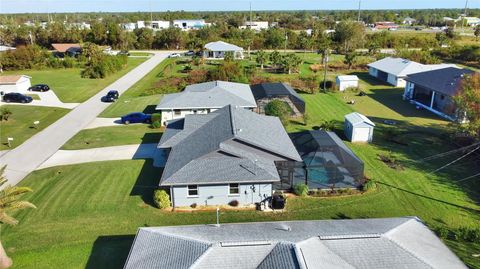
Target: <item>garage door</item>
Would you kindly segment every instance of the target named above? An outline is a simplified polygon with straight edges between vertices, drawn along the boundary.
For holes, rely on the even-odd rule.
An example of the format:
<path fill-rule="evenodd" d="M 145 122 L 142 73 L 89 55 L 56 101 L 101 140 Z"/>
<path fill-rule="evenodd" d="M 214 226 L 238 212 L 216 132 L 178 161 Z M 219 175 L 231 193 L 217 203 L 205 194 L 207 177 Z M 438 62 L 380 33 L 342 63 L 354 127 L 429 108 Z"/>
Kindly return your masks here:
<path fill-rule="evenodd" d="M 355 137 L 354 141 L 367 142 L 368 142 L 369 138 L 369 128 L 356 128 L 355 131 Z"/>

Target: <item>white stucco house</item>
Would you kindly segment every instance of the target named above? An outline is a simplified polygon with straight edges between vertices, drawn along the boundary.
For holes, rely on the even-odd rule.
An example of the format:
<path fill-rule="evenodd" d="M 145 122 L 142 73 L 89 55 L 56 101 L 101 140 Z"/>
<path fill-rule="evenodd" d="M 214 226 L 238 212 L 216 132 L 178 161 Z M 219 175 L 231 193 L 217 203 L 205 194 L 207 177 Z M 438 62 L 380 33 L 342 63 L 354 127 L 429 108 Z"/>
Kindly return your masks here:
<path fill-rule="evenodd" d="M 269 27 L 269 22 L 267 21 L 246 21 L 243 25 L 238 28 L 243 29 L 251 29 L 258 32 L 262 30 L 270 28 Z"/>
<path fill-rule="evenodd" d="M 387 57 L 372 63 L 368 64 L 369 72 L 370 75 L 378 79 L 396 87 L 405 87 L 406 83 L 405 79 L 408 75 L 417 73 L 422 72 L 440 69 L 448 67 L 456 67 L 456 65 L 450 64 L 437 64 L 427 65 L 401 58 Z"/>
<path fill-rule="evenodd" d="M 365 116 L 357 112 L 353 112 L 345 116 L 344 129 L 345 134 L 349 141 L 354 142 L 371 142 L 373 138 L 373 133 L 375 125 L 372 121 Z"/>
<path fill-rule="evenodd" d="M 31 83 L 30 81 L 31 77 L 24 75 L 4 75 L 0 76 L 0 92 L 6 93 L 15 92 L 21 93 L 25 93 L 27 92 L 29 87 L 31 87 Z"/>
<path fill-rule="evenodd" d="M 244 49 L 236 45 L 221 41 L 216 41 L 218 42 L 212 42 L 208 43 L 204 46 L 204 50 L 203 52 L 204 58 L 211 59 L 217 59 L 219 60 L 224 59 L 226 53 L 229 52 L 233 54 L 233 58 L 236 59 L 241 59 L 245 58 L 243 53 Z"/>
<path fill-rule="evenodd" d="M 168 29 L 170 26 L 170 21 L 151 21 L 149 25 L 147 26 L 151 29 L 156 30 Z"/>
<path fill-rule="evenodd" d="M 339 90 L 339 91 L 343 91 L 348 88 L 357 88 L 358 86 L 359 78 L 355 75 L 339 75 L 341 76 L 337 76 L 336 81 L 337 86 Z"/>
<path fill-rule="evenodd" d="M 173 20 L 173 24 L 172 22 L 173 27 L 179 28 L 185 31 L 191 30 L 194 29 L 199 29 L 208 26 L 209 24 L 204 21 L 206 20 L 200 19 L 195 19 L 193 20 Z"/>
<path fill-rule="evenodd" d="M 257 107 L 256 101 L 248 84 L 237 83 L 221 81 L 212 81 L 203 83 L 190 85 L 185 88 L 185 90 L 179 93 L 168 94 L 163 97 L 155 109 L 162 114 L 162 124 L 167 125 L 169 121 L 183 118 L 187 115 L 194 114 L 207 114 L 227 105 L 232 105 L 249 109 L 253 109 Z"/>
<path fill-rule="evenodd" d="M 163 188 L 169 188 L 172 207 L 182 207 L 206 205 L 225 205 L 235 201 L 241 205 L 247 205 L 262 202 L 273 195 L 273 184 L 281 182 L 280 174 L 293 175 L 293 164 L 302 160 L 280 121 L 277 117 L 261 115 L 247 109 L 232 105 L 228 105 L 209 114 L 203 115 L 188 115 L 183 119 L 175 120 L 168 125 L 159 143 L 158 148 L 164 150 L 168 156 L 159 185 Z"/>

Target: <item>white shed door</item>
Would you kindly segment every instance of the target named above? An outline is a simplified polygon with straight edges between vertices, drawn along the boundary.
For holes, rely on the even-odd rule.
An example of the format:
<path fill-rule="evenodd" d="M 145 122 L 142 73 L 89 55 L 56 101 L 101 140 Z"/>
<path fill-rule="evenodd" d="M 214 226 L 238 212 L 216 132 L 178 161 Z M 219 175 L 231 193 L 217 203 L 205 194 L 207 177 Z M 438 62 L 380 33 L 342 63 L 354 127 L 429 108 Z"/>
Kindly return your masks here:
<path fill-rule="evenodd" d="M 355 128 L 355 137 L 354 141 L 368 142 L 369 140 L 369 128 Z"/>

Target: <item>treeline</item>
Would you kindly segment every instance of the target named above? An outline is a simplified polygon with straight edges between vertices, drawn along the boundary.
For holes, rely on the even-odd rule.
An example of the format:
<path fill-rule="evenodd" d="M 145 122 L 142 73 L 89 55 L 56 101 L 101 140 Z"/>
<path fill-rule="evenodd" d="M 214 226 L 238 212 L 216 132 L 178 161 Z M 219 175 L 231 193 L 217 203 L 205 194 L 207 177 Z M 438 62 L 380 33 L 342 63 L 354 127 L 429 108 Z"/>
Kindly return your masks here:
<path fill-rule="evenodd" d="M 250 12 L 245 11 L 231 12 L 192 12 L 178 11 L 174 12 L 169 11 L 165 12 L 142 12 L 120 13 L 66 13 L 44 14 L 6 14 L 0 15 L 0 24 L 21 24 L 28 21 L 33 21 L 37 22 L 48 21 L 84 22 L 91 23 L 99 19 L 116 23 L 135 22 L 139 20 L 149 21 L 151 17 L 155 20 L 196 19 L 204 19 L 208 22 L 219 24 L 226 24 L 233 27 L 237 27 L 241 25 L 246 21 L 250 19 Z M 357 20 L 358 10 L 335 11 L 253 11 L 253 20 L 261 20 L 278 23 L 280 27 L 295 30 L 311 28 L 321 20 L 333 26 L 335 21 L 352 20 Z M 362 10 L 361 15 L 361 20 L 367 23 L 373 23 L 379 21 L 393 21 L 401 24 L 405 17 L 410 17 L 416 19 L 418 24 L 428 26 L 440 26 L 445 25 L 443 17 L 457 18 L 465 11 L 461 9 L 427 9 L 423 10 Z M 480 16 L 480 9 L 468 9 L 469 16 Z M 246 5 L 245 10 L 249 9 Z"/>

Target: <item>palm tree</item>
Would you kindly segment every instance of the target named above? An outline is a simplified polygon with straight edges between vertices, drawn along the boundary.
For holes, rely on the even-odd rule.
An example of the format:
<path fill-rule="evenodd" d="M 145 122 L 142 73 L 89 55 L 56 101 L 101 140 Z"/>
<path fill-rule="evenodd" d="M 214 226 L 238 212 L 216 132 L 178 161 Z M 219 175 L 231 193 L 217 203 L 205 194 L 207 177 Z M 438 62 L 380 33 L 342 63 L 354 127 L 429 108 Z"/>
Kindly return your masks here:
<path fill-rule="evenodd" d="M 267 62 L 268 58 L 267 54 L 263 50 L 259 50 L 257 53 L 257 57 L 256 60 L 257 64 L 259 64 L 262 70 L 264 68 L 264 64 Z"/>
<path fill-rule="evenodd" d="M 7 181 L 3 176 L 5 168 L 5 166 L 0 169 L 0 224 L 17 225 L 19 221 L 7 214 L 10 213 L 9 212 L 22 209 L 29 208 L 37 208 L 32 203 L 25 201 L 20 201 L 19 198 L 24 194 L 32 191 L 32 189 L 25 187 L 21 187 L 6 185 Z M 7 255 L 0 240 L 0 269 L 7 268 L 12 265 L 12 261 Z"/>
<path fill-rule="evenodd" d="M 327 121 L 323 121 L 319 127 L 320 127 L 320 129 L 327 131 L 333 131 L 335 128 L 336 124 L 334 120 L 327 120 L 329 121 L 325 120 Z"/>

